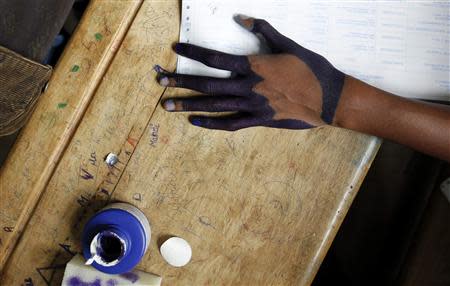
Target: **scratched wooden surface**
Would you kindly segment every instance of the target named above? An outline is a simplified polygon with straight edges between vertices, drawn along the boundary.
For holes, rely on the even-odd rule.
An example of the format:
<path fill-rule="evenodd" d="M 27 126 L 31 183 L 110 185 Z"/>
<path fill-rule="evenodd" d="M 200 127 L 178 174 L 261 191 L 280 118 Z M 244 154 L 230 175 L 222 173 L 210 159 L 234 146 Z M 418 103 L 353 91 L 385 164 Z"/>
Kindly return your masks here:
<path fill-rule="evenodd" d="M 62 153 L 77 125 L 110 61 L 128 28 L 135 13 L 140 6 L 140 1 L 106 1 L 98 0 L 92 2 L 86 13 L 77 32 L 73 37 L 60 61 L 53 75 L 46 93 L 41 98 L 29 122 L 21 132 L 18 142 L 11 151 L 8 160 L 0 172 L 0 225 L 2 229 L 0 233 L 0 271 L 14 247 L 16 242 L 28 220 Z"/>
<path fill-rule="evenodd" d="M 13 285 L 31 282 L 35 285 L 57 285 L 61 280 L 65 264 L 80 247 L 80 237 L 83 225 L 92 214 L 110 201 L 118 200 L 132 203 L 142 209 L 150 220 L 152 227 L 151 246 L 138 268 L 163 276 L 163 285 L 305 285 L 310 284 L 371 163 L 379 144 L 376 138 L 336 128 L 326 127 L 308 131 L 295 131 L 255 128 L 235 132 L 209 131 L 190 126 L 183 114 L 166 113 L 157 104 L 164 90 L 155 83 L 151 68 L 156 62 L 173 70 L 176 58 L 169 46 L 178 39 L 179 19 L 179 0 L 158 1 L 144 1 L 101 81 L 96 83 L 85 77 L 84 84 L 97 86 L 87 109 L 73 135 L 53 163 L 56 167 L 40 189 L 36 189 L 32 181 L 49 162 L 47 157 L 34 157 L 36 168 L 29 161 L 39 145 L 46 154 L 53 154 L 58 146 L 45 130 L 28 131 L 32 142 L 23 135 L 9 160 L 0 177 L 2 201 L 14 203 L 1 209 L 2 237 L 2 255 L 16 245 L 5 265 L 0 285 Z M 185 268 L 173 268 L 164 263 L 158 252 L 158 243 L 169 235 L 178 235 L 188 240 L 193 248 L 193 259 Z M 31 211 L 18 206 L 26 200 L 28 208 L 35 206 L 24 198 L 37 191 L 40 197 L 28 223 L 16 219 L 25 210 L 30 217 Z M 74 76 L 70 68 L 76 58 L 68 62 L 72 50 L 82 49 L 82 43 L 73 41 L 63 58 L 69 68 L 61 72 L 61 77 Z M 27 129 L 40 125 L 39 118 L 52 110 L 57 102 L 49 100 L 35 114 Z M 110 152 L 118 153 L 120 161 L 115 167 L 107 167 L 102 159 Z M 7 239 L 6 227 L 14 233 L 19 229 L 23 232 L 19 240 Z M 122 12 L 122 21 L 138 4 L 129 2 Z M 109 5 L 122 1 L 97 1 L 89 9 Z M 177 93 L 184 96 L 185 91 L 166 90 L 164 96 Z M 71 118 L 57 118 L 56 122 L 67 123 Z M 83 58 L 94 52 L 84 50 Z M 87 37 L 85 33 L 78 32 L 76 37 Z M 94 25 L 86 20 L 84 26 Z"/>

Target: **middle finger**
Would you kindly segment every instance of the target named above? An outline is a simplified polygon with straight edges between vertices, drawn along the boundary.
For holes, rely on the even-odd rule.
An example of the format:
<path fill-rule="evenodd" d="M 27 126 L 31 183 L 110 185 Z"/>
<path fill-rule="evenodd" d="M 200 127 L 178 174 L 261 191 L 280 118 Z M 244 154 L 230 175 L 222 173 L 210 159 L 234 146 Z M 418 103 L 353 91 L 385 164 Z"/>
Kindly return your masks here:
<path fill-rule="evenodd" d="M 186 88 L 207 94 L 216 95 L 214 94 L 222 95 L 249 96 L 251 92 L 252 85 L 250 82 L 243 79 L 229 79 L 199 76 L 180 74 L 160 74 L 158 82 L 163 86 Z"/>

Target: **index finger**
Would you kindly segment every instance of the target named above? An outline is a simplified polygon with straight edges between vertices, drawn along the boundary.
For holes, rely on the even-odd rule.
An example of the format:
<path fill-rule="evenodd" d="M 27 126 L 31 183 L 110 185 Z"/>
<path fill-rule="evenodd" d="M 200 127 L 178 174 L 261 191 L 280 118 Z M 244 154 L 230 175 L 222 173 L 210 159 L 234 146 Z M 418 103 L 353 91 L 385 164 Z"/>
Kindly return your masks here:
<path fill-rule="evenodd" d="M 247 74 L 250 70 L 250 64 L 248 60 L 247 56 L 235 55 L 225 53 L 210 49 L 205 48 L 190 44 L 184 43 L 177 43 L 174 48 L 175 52 L 180 55 L 200 62 L 210 67 L 216 68 L 224 70 L 228 70 L 240 74 Z"/>

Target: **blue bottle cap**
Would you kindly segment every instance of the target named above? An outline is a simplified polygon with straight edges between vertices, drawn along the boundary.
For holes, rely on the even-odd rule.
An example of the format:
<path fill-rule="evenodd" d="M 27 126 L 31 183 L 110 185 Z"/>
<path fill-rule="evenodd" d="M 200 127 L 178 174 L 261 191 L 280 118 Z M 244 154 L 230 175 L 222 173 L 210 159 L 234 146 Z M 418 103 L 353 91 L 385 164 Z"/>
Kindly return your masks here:
<path fill-rule="evenodd" d="M 150 227 L 148 222 L 143 213 L 133 206 L 128 204 L 121 203 L 117 203 L 109 206 L 99 212 L 90 219 L 85 226 L 83 233 L 82 246 L 83 244 L 83 254 L 88 264 L 90 264 L 98 270 L 110 274 L 119 274 L 128 272 L 134 268 L 140 261 L 145 253 L 149 243 L 150 237 Z"/>

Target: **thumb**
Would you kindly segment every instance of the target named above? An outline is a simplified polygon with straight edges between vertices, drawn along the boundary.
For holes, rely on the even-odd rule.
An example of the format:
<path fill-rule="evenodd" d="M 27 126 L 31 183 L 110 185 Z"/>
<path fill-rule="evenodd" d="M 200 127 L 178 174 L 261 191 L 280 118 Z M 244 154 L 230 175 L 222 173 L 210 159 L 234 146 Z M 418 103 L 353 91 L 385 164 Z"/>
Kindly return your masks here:
<path fill-rule="evenodd" d="M 276 52 L 286 52 L 290 50 L 295 47 L 296 43 L 280 33 L 271 25 L 265 20 L 261 19 L 257 19 L 243 15 L 239 14 L 234 16 L 234 20 L 241 26 L 247 30 L 255 34 L 256 36 L 261 37 L 265 40 L 271 49 Z"/>

